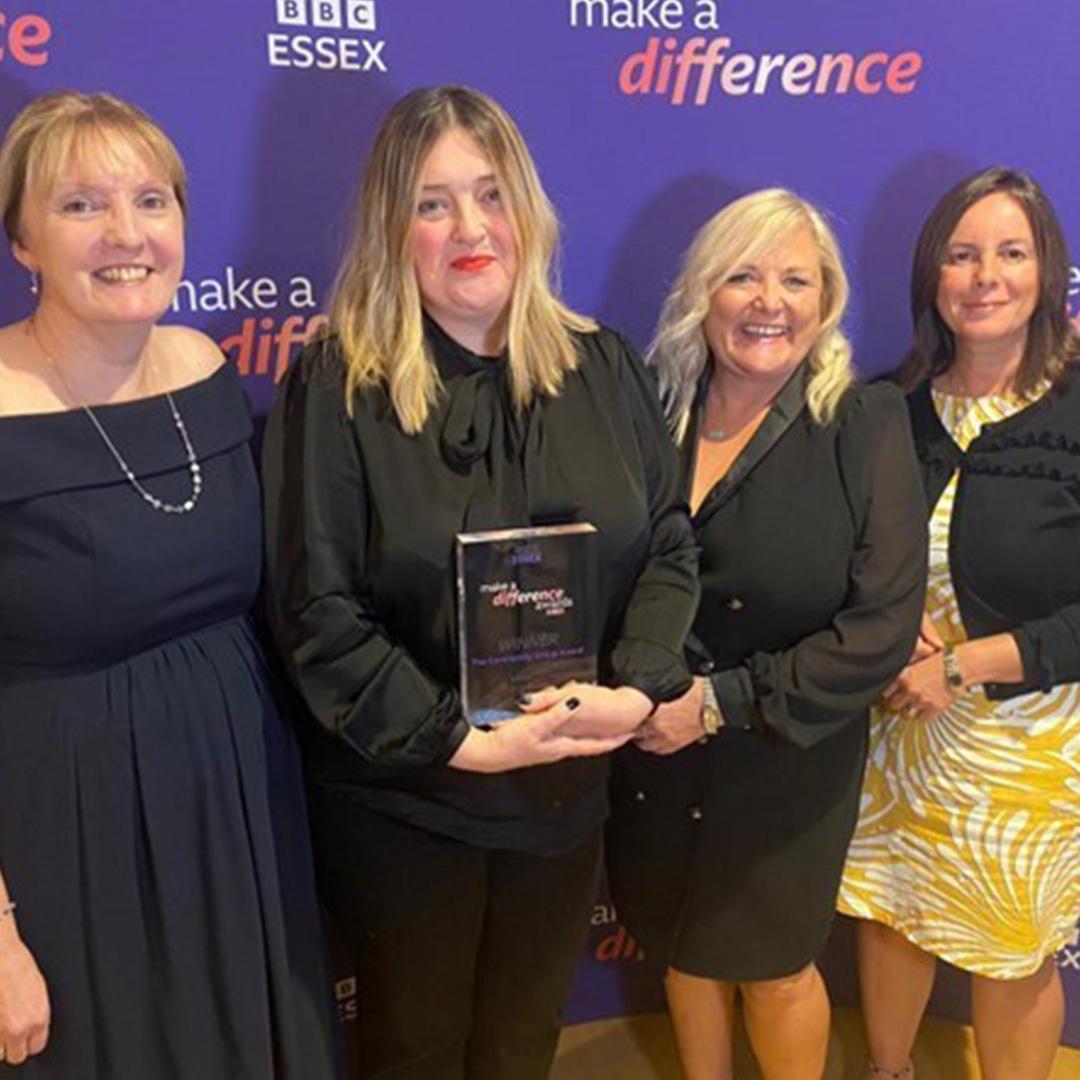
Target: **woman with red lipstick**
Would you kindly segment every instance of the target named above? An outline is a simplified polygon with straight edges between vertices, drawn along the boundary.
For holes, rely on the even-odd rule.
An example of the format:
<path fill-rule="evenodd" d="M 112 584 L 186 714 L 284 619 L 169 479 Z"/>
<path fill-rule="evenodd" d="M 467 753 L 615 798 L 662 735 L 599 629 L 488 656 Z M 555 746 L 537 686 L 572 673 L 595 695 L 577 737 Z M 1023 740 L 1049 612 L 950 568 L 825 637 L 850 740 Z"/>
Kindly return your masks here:
<path fill-rule="evenodd" d="M 355 959 L 363 991 L 359 1029 L 364 1076 L 401 1080 L 542 1080 L 554 1055 L 560 1007 L 581 954 L 597 886 L 602 823 L 607 811 L 605 753 L 627 741 L 659 703 L 680 696 L 691 682 L 680 649 L 697 600 L 695 549 L 659 407 L 644 367 L 623 339 L 562 305 L 549 284 L 557 224 L 519 131 L 498 104 L 474 90 L 446 87 L 414 91 L 392 107 L 379 132 L 364 176 L 354 232 L 334 289 L 328 336 L 307 348 L 283 386 L 267 428 L 265 466 L 270 607 L 281 652 L 314 720 L 306 734 L 321 892 Z M 454 542 L 459 532 L 587 520 L 598 528 L 601 686 L 574 685 L 521 702 L 522 713 L 489 731 L 468 725 L 458 691 Z"/>
<path fill-rule="evenodd" d="M 920 641 L 906 668 L 875 711 L 860 823 L 849 854 L 840 897 L 841 910 L 858 917 L 861 990 L 872 1058 L 871 1077 L 912 1077 L 911 1048 L 932 987 L 937 956 L 972 973 L 972 1014 L 981 1073 L 989 1080 L 1043 1080 L 1050 1070 L 1063 1022 L 1063 993 L 1053 954 L 1075 936 L 1080 907 L 1080 428 L 1080 343 L 1065 314 L 1069 261 L 1062 232 L 1044 192 L 1025 174 L 997 167 L 969 177 L 942 198 L 923 227 L 915 253 L 911 293 L 916 338 L 898 376 L 909 392 L 909 409 L 929 504 L 929 585 Z"/>
<path fill-rule="evenodd" d="M 776 189 L 749 194 L 721 211 L 699 231 L 665 307 L 650 355 L 681 450 L 683 482 L 701 551 L 701 603 L 687 650 L 698 676 L 683 699 L 660 707 L 629 747 L 616 754 L 608 862 L 618 910 L 648 954 L 667 963 L 666 989 L 684 1069 L 690 1080 L 731 1080 L 735 1002 L 741 994 L 746 1028 L 763 1075 L 770 1080 L 821 1080 L 829 1032 L 829 1002 L 815 961 L 829 934 L 845 851 L 856 819 L 870 703 L 900 671 L 916 638 L 925 577 L 922 495 L 902 397 L 894 387 L 856 385 L 841 324 L 848 288 L 836 241 L 818 211 L 789 192 Z"/>
<path fill-rule="evenodd" d="M 36 305 L 30 318 L 0 329 L 0 899 L 0 1072 L 38 1080 L 328 1080 L 334 1073 L 332 1033 L 298 754 L 275 702 L 250 613 L 261 576 L 250 555 L 259 545 L 259 492 L 249 445 L 251 422 L 243 389 L 213 343 L 192 329 L 156 326 L 170 302 L 183 266 L 186 184 L 181 158 L 163 131 L 140 110 L 109 95 L 61 92 L 36 99 L 15 118 L 0 149 L 0 214 L 16 259 L 28 272 Z"/>

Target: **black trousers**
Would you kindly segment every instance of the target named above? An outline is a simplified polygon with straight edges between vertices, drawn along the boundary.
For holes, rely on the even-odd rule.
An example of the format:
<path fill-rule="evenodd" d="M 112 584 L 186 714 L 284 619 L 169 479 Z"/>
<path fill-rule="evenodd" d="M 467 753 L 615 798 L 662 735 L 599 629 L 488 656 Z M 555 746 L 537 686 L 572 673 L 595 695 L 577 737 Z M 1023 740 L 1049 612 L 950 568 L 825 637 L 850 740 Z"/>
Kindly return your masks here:
<path fill-rule="evenodd" d="M 359 985 L 362 1076 L 380 1080 L 539 1080 L 548 1076 L 559 1032 L 560 1012 L 582 952 L 597 891 L 601 845 L 601 829 L 571 851 L 550 857 L 476 847 L 386 818 L 341 795 L 316 790 L 311 798 L 319 892 L 355 959 Z"/>

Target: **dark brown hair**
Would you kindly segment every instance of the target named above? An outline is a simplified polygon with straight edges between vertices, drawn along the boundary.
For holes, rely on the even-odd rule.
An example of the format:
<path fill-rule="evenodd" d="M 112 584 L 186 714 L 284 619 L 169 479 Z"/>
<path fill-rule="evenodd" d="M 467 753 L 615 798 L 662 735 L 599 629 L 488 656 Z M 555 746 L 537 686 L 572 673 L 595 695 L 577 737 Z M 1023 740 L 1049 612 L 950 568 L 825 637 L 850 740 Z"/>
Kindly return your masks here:
<path fill-rule="evenodd" d="M 1067 316 L 1069 258 L 1064 235 L 1050 201 L 1036 182 L 1025 173 L 1002 167 L 991 167 L 966 178 L 945 194 L 933 208 L 919 235 L 913 259 L 910 294 L 914 330 L 913 341 L 894 377 L 907 390 L 949 370 L 955 358 L 955 338 L 937 309 L 938 286 L 947 246 L 961 218 L 975 203 L 998 192 L 1010 196 L 1024 211 L 1033 232 L 1039 275 L 1039 296 L 1029 324 L 1024 352 L 1015 380 L 1015 392 L 1029 395 L 1043 378 L 1054 382 L 1064 374 L 1068 365 L 1080 362 L 1080 341 Z"/>

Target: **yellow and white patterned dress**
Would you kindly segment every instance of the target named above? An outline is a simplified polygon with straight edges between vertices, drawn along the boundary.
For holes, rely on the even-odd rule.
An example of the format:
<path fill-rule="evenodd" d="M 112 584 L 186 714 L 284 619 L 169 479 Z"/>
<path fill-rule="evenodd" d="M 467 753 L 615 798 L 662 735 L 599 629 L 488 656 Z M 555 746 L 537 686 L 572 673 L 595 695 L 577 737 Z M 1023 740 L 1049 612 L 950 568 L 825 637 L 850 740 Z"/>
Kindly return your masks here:
<path fill-rule="evenodd" d="M 1080 907 L 1080 684 L 1074 683 L 993 702 L 978 688 L 970 688 L 941 716 L 926 722 L 876 706 L 871 715 L 871 741 L 857 829 L 849 851 L 838 903 L 841 912 L 887 924 L 919 947 L 963 969 L 991 978 L 1018 979 L 1034 973 L 1047 956 L 1074 939 Z M 966 639 L 951 578 L 948 555 L 950 525 L 959 472 L 950 479 L 933 512 L 929 526 L 929 576 L 926 610 L 943 642 L 957 644 Z M 966 450 L 985 424 L 999 422 L 1024 406 L 1011 397 L 964 397 L 933 392 L 939 419 L 960 447 Z"/>

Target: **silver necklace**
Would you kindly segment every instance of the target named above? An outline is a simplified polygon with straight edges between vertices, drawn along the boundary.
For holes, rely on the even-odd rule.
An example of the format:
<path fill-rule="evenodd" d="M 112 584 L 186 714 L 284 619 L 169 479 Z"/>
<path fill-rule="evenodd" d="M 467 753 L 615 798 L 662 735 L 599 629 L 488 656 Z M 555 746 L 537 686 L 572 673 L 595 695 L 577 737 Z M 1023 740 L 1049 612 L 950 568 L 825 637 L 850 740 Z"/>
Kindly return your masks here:
<path fill-rule="evenodd" d="M 711 442 L 718 442 L 723 441 L 729 436 L 726 428 L 719 426 L 706 426 L 705 417 L 709 410 L 709 405 L 712 399 L 712 395 L 710 394 L 704 405 L 702 412 L 702 425 L 700 433 L 701 437 L 706 441 Z"/>
<path fill-rule="evenodd" d="M 155 510 L 170 514 L 185 514 L 194 510 L 202 491 L 201 468 L 182 418 L 170 392 L 166 392 L 165 397 L 180 439 L 186 454 L 191 481 L 191 494 L 183 503 L 171 503 L 157 497 L 143 486 L 118 450 L 89 406 L 80 403 L 81 408 L 88 417 L 115 460 L 126 479 L 141 497 Z"/>
<path fill-rule="evenodd" d="M 722 426 L 718 425 L 706 426 L 705 415 L 708 411 L 708 402 L 707 400 L 703 410 L 702 423 L 700 431 L 700 437 L 707 442 L 722 442 L 734 437 L 758 416 L 761 412 L 753 412 L 741 419 L 736 418 L 734 425 Z"/>
<path fill-rule="evenodd" d="M 145 488 L 121 454 L 90 407 L 78 399 L 71 389 L 54 358 L 44 347 L 31 320 L 31 330 L 39 348 L 48 360 L 69 397 L 86 415 L 113 457 L 125 478 L 135 490 L 154 510 L 170 514 L 185 514 L 194 510 L 202 491 L 201 468 L 183 420 L 170 391 L 164 394 L 180 440 L 185 452 L 191 480 L 191 495 L 182 503 L 171 503 L 159 498 Z"/>

